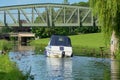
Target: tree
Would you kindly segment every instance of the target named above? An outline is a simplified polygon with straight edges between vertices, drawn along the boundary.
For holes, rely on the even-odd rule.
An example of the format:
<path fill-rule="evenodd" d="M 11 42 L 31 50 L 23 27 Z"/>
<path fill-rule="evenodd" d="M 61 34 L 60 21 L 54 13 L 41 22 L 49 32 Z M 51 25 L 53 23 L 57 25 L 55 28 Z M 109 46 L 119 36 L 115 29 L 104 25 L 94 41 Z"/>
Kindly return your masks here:
<path fill-rule="evenodd" d="M 92 7 L 93 13 L 96 17 L 97 14 L 97 18 L 98 17 L 101 28 L 105 35 L 107 41 L 111 41 L 111 54 L 118 56 L 120 56 L 120 0 L 89 0 L 90 2 L 90 6 Z"/>
<path fill-rule="evenodd" d="M 81 2 L 72 4 L 73 5 L 86 7 L 89 7 L 89 2 Z"/>
<path fill-rule="evenodd" d="M 64 4 L 69 4 L 68 0 L 64 0 Z"/>

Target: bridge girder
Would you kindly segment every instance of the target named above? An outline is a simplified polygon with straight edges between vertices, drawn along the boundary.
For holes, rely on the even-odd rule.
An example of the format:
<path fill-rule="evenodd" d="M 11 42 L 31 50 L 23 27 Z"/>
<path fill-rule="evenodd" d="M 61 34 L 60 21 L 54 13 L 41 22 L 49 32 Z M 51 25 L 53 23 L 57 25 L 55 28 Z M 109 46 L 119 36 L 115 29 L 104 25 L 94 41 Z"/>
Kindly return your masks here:
<path fill-rule="evenodd" d="M 91 8 L 87 7 L 73 6 L 74 5 L 57 4 L 46 3 L 44 4 L 32 4 L 20 5 L 8 6 L 0 7 L 0 26 L 8 26 L 12 27 L 12 26 L 16 27 L 23 26 L 33 27 L 36 26 L 40 26 L 44 27 L 45 26 L 49 27 L 58 26 L 93 26 L 94 23 L 95 25 L 95 20 L 91 12 Z"/>

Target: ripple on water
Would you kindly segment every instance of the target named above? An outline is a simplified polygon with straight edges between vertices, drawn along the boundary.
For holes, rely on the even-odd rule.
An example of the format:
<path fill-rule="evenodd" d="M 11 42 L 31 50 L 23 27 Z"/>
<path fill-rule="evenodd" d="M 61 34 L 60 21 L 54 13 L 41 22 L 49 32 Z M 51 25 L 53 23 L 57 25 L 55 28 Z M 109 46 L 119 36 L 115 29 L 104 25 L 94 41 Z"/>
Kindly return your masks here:
<path fill-rule="evenodd" d="M 27 55 L 24 55 L 18 52 L 10 52 L 10 58 L 18 64 L 19 69 L 25 73 L 29 72 L 29 73 L 33 78 L 34 76 L 34 80 L 103 80 L 104 78 L 105 70 L 110 71 L 110 59 L 106 59 L 90 57 L 81 57 L 75 56 L 71 58 L 48 58 L 43 55 L 30 55 L 34 53 L 35 52 L 22 52 L 26 54 Z M 107 73 L 105 74 L 109 74 L 111 73 Z"/>

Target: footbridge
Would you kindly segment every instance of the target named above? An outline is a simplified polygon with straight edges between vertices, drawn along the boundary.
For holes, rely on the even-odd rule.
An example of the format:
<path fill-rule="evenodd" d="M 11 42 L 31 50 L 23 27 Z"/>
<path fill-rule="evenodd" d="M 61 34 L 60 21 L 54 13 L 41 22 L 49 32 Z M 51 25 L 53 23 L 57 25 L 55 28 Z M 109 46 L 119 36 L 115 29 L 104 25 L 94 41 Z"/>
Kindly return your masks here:
<path fill-rule="evenodd" d="M 22 27 L 20 26 L 27 27 L 33 27 L 37 26 L 44 27 L 50 27 L 57 26 L 61 27 L 64 26 L 62 27 L 69 26 L 67 27 L 73 26 L 71 27 L 78 26 L 95 26 L 96 24 L 96 20 L 93 16 L 91 10 L 91 8 L 87 7 L 76 6 L 68 4 L 61 4 L 45 3 L 41 3 L 39 4 L 32 4 L 20 5 L 6 6 L 0 7 L 0 27 L 8 26 L 11 27 Z"/>
<path fill-rule="evenodd" d="M 34 38 L 35 36 L 35 34 L 33 33 L 28 33 L 26 32 L 22 33 L 24 32 L 20 32 L 18 33 L 9 33 L 10 37 L 14 37 L 18 38 L 18 41 L 19 45 L 23 45 L 21 44 L 26 45 L 27 45 L 27 41 L 31 38 Z"/>

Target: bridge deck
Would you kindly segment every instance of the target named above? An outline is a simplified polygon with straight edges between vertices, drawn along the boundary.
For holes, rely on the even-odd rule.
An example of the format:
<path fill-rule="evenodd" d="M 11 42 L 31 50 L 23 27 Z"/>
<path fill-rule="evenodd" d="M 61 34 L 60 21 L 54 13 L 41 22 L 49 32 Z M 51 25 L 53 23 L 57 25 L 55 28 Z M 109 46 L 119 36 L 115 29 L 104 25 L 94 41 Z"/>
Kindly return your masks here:
<path fill-rule="evenodd" d="M 13 37 L 35 37 L 35 34 L 33 33 L 10 33 L 10 36 Z"/>

